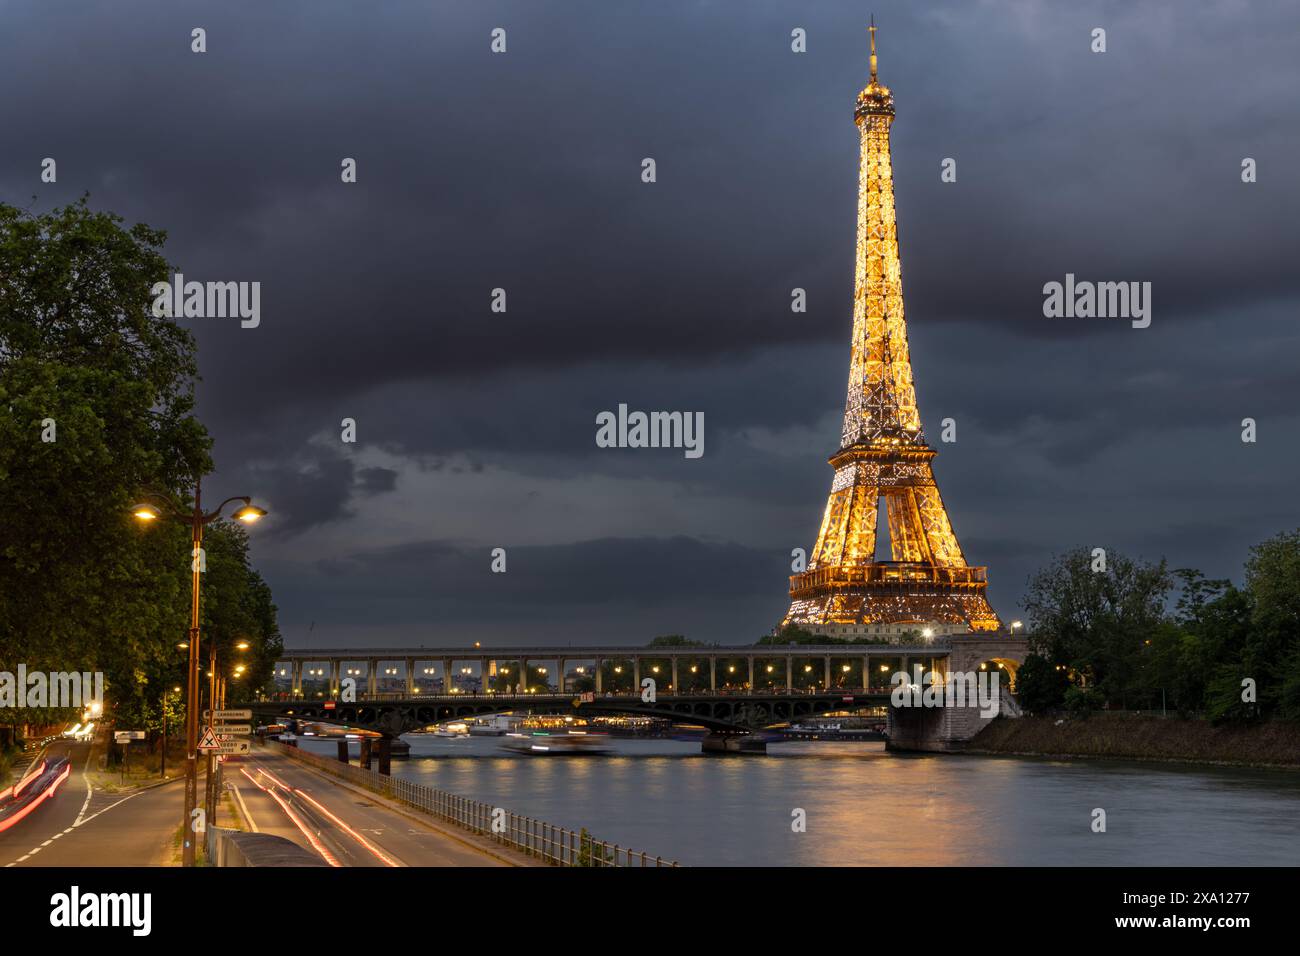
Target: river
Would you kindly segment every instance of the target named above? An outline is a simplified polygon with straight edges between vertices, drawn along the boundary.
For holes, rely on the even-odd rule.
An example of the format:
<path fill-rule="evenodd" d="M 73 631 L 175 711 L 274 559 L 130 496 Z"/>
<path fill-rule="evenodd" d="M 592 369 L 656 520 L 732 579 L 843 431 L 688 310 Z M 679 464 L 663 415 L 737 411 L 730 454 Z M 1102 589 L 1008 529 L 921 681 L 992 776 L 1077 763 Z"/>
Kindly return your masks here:
<path fill-rule="evenodd" d="M 1012 757 L 886 754 L 880 743 L 791 742 L 769 745 L 768 756 L 704 756 L 697 742 L 650 739 L 612 739 L 613 755 L 576 758 L 524 756 L 501 751 L 501 738 L 441 738 L 411 735 L 411 758 L 391 763 L 395 775 L 574 829 L 586 827 L 595 837 L 691 865 L 1169 865 L 1295 865 L 1300 862 L 1300 774 L 1113 761 L 1067 761 Z M 333 756 L 337 744 L 301 737 L 303 748 Z M 1106 811 L 1106 832 L 1092 832 L 1095 808 Z M 796 808 L 806 814 L 806 833 L 791 830 Z"/>

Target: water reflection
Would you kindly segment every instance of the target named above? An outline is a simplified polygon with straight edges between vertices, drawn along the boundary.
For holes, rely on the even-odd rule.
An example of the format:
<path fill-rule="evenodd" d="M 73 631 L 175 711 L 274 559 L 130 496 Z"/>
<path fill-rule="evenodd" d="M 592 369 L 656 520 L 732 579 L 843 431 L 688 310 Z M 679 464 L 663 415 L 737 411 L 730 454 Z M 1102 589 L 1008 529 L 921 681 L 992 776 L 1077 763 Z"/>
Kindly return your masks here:
<path fill-rule="evenodd" d="M 900 756 L 885 754 L 883 745 L 798 742 L 771 746 L 769 757 L 722 757 L 701 755 L 698 743 L 663 740 L 618 740 L 610 757 L 531 757 L 504 753 L 495 738 L 446 739 L 411 735 L 412 759 L 393 762 L 393 774 L 573 828 L 586 827 L 599 838 L 696 865 L 1295 865 L 1300 859 L 1300 781 L 1295 774 L 1109 762 L 951 756 Z M 1092 810 L 1106 809 L 1107 833 L 1091 832 Z M 806 810 L 807 832 L 791 831 L 792 810 Z M 336 745 L 303 739 L 306 748 L 332 755 Z"/>

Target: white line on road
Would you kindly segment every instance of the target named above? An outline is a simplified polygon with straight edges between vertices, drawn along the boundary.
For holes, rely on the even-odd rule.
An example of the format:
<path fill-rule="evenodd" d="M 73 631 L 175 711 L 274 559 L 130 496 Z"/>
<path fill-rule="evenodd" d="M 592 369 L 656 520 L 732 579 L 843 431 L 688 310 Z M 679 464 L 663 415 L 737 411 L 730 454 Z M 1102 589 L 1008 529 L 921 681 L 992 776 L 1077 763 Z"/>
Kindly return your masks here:
<path fill-rule="evenodd" d="M 252 815 L 244 801 L 237 785 L 232 781 L 227 784 L 232 791 L 235 799 L 240 810 L 247 822 L 252 832 L 256 833 L 260 831 Z"/>
<path fill-rule="evenodd" d="M 66 829 L 32 850 L 26 855 L 5 865 L 7 868 L 24 861 L 35 854 L 55 840 L 77 828 L 92 821 L 101 815 L 146 791 L 137 791 L 126 796 L 93 814 L 89 817 L 84 817 L 80 815 L 70 828 Z M 89 802 L 90 794 L 88 793 L 86 802 Z M 81 813 L 84 814 L 85 806 L 84 804 Z"/>
<path fill-rule="evenodd" d="M 76 820 L 73 825 L 73 827 L 79 826 L 92 797 L 93 793 L 93 787 L 88 776 L 88 769 L 90 761 L 92 747 L 87 749 L 87 756 L 85 764 L 83 767 L 83 780 L 85 783 L 87 792 L 85 800 Z"/>

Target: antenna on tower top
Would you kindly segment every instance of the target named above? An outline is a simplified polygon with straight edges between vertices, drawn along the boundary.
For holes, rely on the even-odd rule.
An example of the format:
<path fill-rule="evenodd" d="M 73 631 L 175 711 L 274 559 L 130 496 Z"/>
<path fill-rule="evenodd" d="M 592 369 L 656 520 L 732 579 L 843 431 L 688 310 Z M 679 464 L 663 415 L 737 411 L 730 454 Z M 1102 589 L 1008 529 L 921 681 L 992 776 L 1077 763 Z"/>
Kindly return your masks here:
<path fill-rule="evenodd" d="M 877 28 L 874 23 L 874 14 L 871 15 L 869 30 L 870 36 L 870 78 L 872 83 L 875 83 L 877 78 L 877 59 L 875 43 L 875 35 Z"/>

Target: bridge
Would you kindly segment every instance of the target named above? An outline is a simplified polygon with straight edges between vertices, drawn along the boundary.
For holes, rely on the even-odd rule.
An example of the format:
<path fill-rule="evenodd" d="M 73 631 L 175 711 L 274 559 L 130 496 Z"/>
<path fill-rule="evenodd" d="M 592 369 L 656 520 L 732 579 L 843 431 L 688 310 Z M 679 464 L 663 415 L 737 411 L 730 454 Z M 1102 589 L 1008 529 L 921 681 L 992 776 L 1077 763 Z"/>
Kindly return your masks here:
<path fill-rule="evenodd" d="M 737 737 L 826 712 L 888 704 L 895 672 L 948 674 L 994 668 L 1007 674 L 1006 688 L 1027 651 L 1025 640 L 963 633 L 906 644 L 863 644 L 617 647 L 499 647 L 309 648 L 286 650 L 275 664 L 276 692 L 251 704 L 260 718 L 285 717 L 342 724 L 394 736 L 440 722 L 524 709 L 534 712 L 652 716 L 704 727 L 734 750 Z M 979 722 L 950 714 L 938 723 L 901 715 L 893 737 L 914 749 L 951 749 L 978 730 Z"/>
<path fill-rule="evenodd" d="M 747 733 L 833 711 L 866 706 L 883 706 L 889 702 L 889 689 L 879 688 L 820 692 L 722 692 L 695 694 L 656 694 L 653 700 L 645 700 L 642 694 L 605 692 L 601 697 L 589 692 L 585 698 L 571 694 L 471 694 L 407 698 L 401 695 L 360 696 L 356 702 L 261 699 L 249 706 L 262 718 L 291 717 L 302 720 L 335 723 L 395 736 L 442 722 L 522 710 L 545 713 L 571 713 L 577 715 L 622 715 L 652 717 L 703 727 L 718 733 Z"/>

